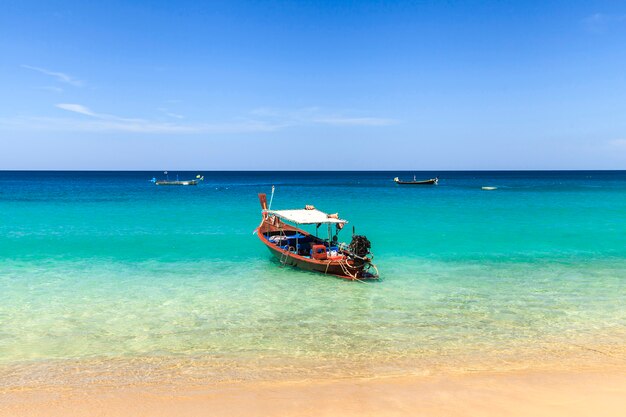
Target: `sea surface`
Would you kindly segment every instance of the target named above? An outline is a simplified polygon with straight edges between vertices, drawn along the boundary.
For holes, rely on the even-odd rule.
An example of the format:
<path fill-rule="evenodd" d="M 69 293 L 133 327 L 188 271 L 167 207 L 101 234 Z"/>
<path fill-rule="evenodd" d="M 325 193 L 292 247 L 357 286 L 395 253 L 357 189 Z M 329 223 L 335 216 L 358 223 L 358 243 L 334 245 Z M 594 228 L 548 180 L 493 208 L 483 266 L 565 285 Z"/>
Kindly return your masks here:
<path fill-rule="evenodd" d="M 624 365 L 626 357 L 626 171 L 491 172 L 169 172 L 170 179 L 204 175 L 205 181 L 196 187 L 159 187 L 148 180 L 165 176 L 160 172 L 4 172 L 0 172 L 0 371 L 2 384 L 14 386 L 44 380 L 74 381 L 76 376 L 130 381 L 149 379 L 151 375 L 214 381 L 328 376 L 373 375 L 459 371 Z M 273 209 L 303 208 L 307 203 L 350 220 L 340 239 L 349 242 L 353 228 L 370 239 L 382 280 L 363 284 L 280 266 L 252 233 L 260 221 L 259 192 L 269 193 L 276 186 Z M 397 186 L 392 177 L 413 178 L 423 179 L 440 176 L 439 186 Z M 496 191 L 482 191 L 481 186 L 496 186 Z"/>

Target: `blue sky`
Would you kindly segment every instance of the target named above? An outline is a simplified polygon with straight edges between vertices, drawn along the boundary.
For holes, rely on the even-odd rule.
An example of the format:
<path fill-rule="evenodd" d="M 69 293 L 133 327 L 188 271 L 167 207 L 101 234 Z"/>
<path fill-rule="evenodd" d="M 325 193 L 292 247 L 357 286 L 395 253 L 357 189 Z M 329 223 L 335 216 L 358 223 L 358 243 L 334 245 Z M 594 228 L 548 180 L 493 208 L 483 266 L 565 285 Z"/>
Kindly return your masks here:
<path fill-rule="evenodd" d="M 297 169 L 402 169 L 413 170 L 478 169 L 626 169 L 626 3 L 620 2 L 566 1 L 562 2 L 467 1 L 357 2 L 328 1 L 272 2 L 112 1 L 104 2 L 2 1 L 0 31 L 0 169 L 146 169 L 150 170 Z"/>

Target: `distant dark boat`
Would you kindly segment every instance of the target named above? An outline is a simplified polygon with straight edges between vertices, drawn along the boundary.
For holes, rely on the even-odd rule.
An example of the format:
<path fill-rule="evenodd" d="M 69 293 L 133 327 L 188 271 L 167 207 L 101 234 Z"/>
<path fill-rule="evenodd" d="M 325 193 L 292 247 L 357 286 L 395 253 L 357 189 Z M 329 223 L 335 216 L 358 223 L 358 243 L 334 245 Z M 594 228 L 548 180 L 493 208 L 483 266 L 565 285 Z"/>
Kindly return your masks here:
<path fill-rule="evenodd" d="M 394 182 L 397 184 L 404 185 L 437 185 L 438 183 L 438 178 L 436 177 L 431 179 L 418 181 L 414 175 L 414 177 L 413 181 L 403 181 L 401 180 L 397 177 L 394 178 Z"/>
<path fill-rule="evenodd" d="M 167 186 L 179 186 L 198 185 L 199 181 L 203 181 L 204 177 L 200 175 L 196 175 L 196 179 L 186 180 L 179 180 L 177 175 L 176 180 L 171 180 L 167 177 L 166 179 L 162 180 L 158 180 L 154 177 L 151 181 L 156 185 Z M 163 172 L 167 175 L 167 171 Z"/>

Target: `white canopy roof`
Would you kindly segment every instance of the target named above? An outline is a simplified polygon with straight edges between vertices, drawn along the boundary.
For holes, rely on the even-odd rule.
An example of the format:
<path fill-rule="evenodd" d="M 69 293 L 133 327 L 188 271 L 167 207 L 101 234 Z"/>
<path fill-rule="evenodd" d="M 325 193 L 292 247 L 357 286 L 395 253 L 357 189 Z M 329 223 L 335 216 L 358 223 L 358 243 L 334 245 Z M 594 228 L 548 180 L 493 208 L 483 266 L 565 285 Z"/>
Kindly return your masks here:
<path fill-rule="evenodd" d="M 276 216 L 287 221 L 300 224 L 334 223 L 332 224 L 340 223 L 347 223 L 347 220 L 333 218 L 329 218 L 328 214 L 316 209 L 311 210 L 299 209 L 295 209 L 293 210 L 264 210 L 265 213 Z"/>

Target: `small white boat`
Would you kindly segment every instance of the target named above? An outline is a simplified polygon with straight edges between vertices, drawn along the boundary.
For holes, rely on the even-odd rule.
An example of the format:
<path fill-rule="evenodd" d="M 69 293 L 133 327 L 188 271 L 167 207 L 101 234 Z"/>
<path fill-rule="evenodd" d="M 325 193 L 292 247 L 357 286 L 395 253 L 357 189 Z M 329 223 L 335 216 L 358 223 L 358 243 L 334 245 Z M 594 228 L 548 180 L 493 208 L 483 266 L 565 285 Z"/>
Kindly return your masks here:
<path fill-rule="evenodd" d="M 480 188 L 483 190 L 487 190 L 488 191 L 492 190 L 496 190 L 497 188 L 498 187 L 488 186 L 484 186 Z"/>

